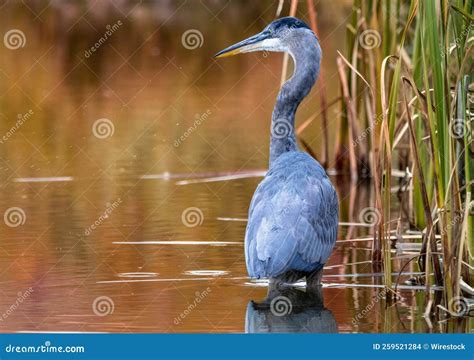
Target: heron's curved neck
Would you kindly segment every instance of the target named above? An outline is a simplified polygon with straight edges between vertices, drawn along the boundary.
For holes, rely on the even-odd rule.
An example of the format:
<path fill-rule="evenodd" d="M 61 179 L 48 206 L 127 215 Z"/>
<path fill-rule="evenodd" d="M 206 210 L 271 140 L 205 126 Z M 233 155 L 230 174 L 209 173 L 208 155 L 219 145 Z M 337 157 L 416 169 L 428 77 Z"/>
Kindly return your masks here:
<path fill-rule="evenodd" d="M 313 39 L 302 39 L 308 41 L 299 41 L 297 45 L 292 49 L 291 54 L 294 60 L 295 70 L 293 75 L 282 87 L 278 95 L 272 116 L 271 136 L 270 145 L 270 166 L 282 154 L 286 152 L 298 150 L 295 133 L 295 114 L 298 107 L 302 100 L 307 96 L 315 82 L 319 73 L 320 59 L 321 54 L 319 45 L 312 34 L 308 34 Z"/>

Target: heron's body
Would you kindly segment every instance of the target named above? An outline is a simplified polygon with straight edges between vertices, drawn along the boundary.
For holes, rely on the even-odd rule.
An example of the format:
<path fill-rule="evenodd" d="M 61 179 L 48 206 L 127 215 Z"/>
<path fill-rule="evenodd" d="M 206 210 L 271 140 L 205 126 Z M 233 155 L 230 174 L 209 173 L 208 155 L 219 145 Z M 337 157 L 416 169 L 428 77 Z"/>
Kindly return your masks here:
<path fill-rule="evenodd" d="M 261 33 L 222 51 L 218 56 L 260 50 L 288 52 L 292 56 L 295 63 L 295 71 L 292 77 L 282 86 L 276 102 L 272 117 L 269 172 L 258 187 L 251 202 L 245 240 L 245 250 L 247 270 L 250 276 L 256 278 L 269 278 L 287 281 L 295 281 L 304 276 L 312 276 L 320 280 L 321 270 L 329 257 L 336 241 L 338 222 L 338 200 L 335 190 L 321 165 L 315 159 L 298 149 L 294 128 L 296 110 L 313 86 L 319 73 L 321 50 L 317 38 L 307 25 L 300 20 L 291 17 L 277 20 L 272 23 Z"/>
<path fill-rule="evenodd" d="M 264 180 L 260 183 L 253 197 L 249 211 L 249 222 L 247 228 L 245 240 L 246 262 L 249 275 L 256 278 L 275 278 L 282 277 L 289 280 L 295 280 L 305 274 L 310 274 L 321 269 L 331 253 L 333 248 L 337 233 L 338 214 L 337 209 L 337 196 L 324 170 L 319 163 L 307 154 L 299 151 L 292 151 L 281 155 L 273 162 Z M 293 272 L 295 276 L 289 274 Z"/>

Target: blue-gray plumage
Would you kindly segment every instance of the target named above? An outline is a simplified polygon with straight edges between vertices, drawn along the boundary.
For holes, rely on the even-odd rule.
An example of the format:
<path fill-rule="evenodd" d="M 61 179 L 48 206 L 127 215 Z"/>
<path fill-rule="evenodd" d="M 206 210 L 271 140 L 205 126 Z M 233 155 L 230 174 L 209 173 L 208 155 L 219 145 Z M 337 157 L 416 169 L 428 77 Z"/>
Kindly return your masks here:
<path fill-rule="evenodd" d="M 287 282 L 293 282 L 306 275 L 308 281 L 319 283 L 324 265 L 332 251 L 337 237 L 338 217 L 338 201 L 336 192 L 324 170 L 318 162 L 306 153 L 299 151 L 296 140 L 294 124 L 296 110 L 301 102 L 311 90 L 319 74 L 321 55 L 321 51 L 317 37 L 303 21 L 292 17 L 286 17 L 273 22 L 260 33 L 217 53 L 216 57 L 223 57 L 251 51 L 269 51 L 288 52 L 292 57 L 295 64 L 294 74 L 281 88 L 273 111 L 271 131 L 269 171 L 256 190 L 249 209 L 249 218 L 245 239 L 245 251 L 247 268 L 250 276 L 256 278 L 269 278 Z"/>

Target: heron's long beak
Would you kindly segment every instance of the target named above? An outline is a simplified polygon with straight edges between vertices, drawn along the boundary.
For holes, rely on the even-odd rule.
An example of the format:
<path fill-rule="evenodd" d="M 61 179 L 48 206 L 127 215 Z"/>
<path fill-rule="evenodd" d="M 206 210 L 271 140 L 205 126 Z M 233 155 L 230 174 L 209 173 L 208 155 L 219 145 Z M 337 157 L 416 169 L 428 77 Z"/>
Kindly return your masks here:
<path fill-rule="evenodd" d="M 225 49 L 221 51 L 214 55 L 215 58 L 220 58 L 232 56 L 242 53 L 250 52 L 254 51 L 265 50 L 263 45 L 264 41 L 270 37 L 270 33 L 265 31 L 248 38 Z"/>

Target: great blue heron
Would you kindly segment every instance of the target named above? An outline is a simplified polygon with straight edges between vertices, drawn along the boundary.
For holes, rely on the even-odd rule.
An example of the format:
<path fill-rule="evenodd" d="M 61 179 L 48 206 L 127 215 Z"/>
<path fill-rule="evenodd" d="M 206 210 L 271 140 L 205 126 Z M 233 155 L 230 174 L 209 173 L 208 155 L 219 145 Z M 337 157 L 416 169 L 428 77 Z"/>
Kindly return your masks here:
<path fill-rule="evenodd" d="M 251 278 L 270 278 L 273 283 L 290 283 L 306 276 L 308 286 L 320 284 L 323 266 L 331 254 L 337 237 L 338 217 L 338 200 L 336 192 L 323 167 L 308 154 L 298 149 L 294 126 L 296 109 L 311 90 L 318 76 L 320 68 L 321 51 L 318 39 L 310 28 L 302 21 L 293 17 L 286 17 L 275 20 L 260 33 L 220 51 L 215 57 L 220 58 L 248 52 L 261 51 L 288 52 L 292 57 L 295 64 L 294 74 L 281 88 L 273 111 L 271 131 L 269 171 L 254 193 L 249 212 L 249 216 L 245 239 L 245 250 L 247 270 Z"/>

